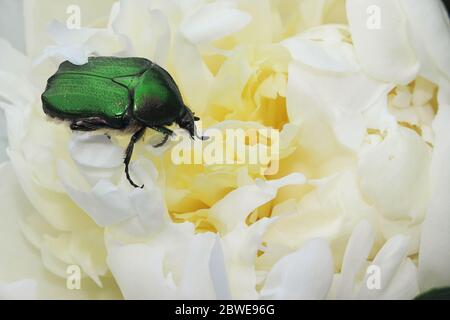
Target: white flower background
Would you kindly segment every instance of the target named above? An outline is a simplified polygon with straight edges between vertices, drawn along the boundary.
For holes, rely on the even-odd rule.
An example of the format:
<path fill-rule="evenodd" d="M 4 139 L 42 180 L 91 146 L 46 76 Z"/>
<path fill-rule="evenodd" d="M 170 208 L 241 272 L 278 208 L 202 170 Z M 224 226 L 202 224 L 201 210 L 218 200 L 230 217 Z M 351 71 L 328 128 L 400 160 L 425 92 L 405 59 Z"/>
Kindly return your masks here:
<path fill-rule="evenodd" d="M 208 1 L 204 0 L 26 1 L 15 7 L 18 16 L 1 9 L 3 34 L 16 39 L 24 29 L 24 39 L 12 44 L 0 39 L 0 298 L 75 299 L 129 298 L 137 299 L 409 299 L 426 290 L 450 285 L 450 27 L 447 13 L 440 0 L 238 0 Z M 72 133 L 66 124 L 50 122 L 43 113 L 40 98 L 47 79 L 64 59 L 82 65 L 90 55 L 143 56 L 165 67 L 175 78 L 188 105 L 201 117 L 205 128 L 275 128 L 281 130 L 280 170 L 276 176 L 260 176 L 260 165 L 174 165 L 169 158 L 174 141 L 159 149 L 152 148 L 150 132 L 137 144 L 132 163 L 132 176 L 146 187 L 134 190 L 124 178 L 122 160 L 128 136 L 112 136 L 111 140 L 99 133 Z M 66 267 L 75 264 L 84 272 L 80 290 L 66 289 Z M 66 29 L 67 6 L 75 2 L 81 7 L 82 29 Z M 381 289 L 371 290 L 366 286 L 366 268 L 372 263 L 381 269 Z M 367 28 L 368 8 L 373 4 L 380 9 L 380 29 Z M 8 8 L 12 1 L 2 1 L 1 8 Z"/>

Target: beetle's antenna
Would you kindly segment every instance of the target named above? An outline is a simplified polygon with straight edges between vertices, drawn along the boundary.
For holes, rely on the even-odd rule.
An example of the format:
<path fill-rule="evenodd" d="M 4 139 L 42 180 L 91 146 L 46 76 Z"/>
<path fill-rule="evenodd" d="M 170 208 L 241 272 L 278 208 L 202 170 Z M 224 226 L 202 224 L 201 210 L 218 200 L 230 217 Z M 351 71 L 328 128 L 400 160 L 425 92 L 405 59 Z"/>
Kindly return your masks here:
<path fill-rule="evenodd" d="M 210 138 L 207 136 L 200 136 L 198 135 L 196 130 L 194 130 L 195 136 L 196 137 L 199 139 L 205 141 L 203 140 L 207 140 Z"/>

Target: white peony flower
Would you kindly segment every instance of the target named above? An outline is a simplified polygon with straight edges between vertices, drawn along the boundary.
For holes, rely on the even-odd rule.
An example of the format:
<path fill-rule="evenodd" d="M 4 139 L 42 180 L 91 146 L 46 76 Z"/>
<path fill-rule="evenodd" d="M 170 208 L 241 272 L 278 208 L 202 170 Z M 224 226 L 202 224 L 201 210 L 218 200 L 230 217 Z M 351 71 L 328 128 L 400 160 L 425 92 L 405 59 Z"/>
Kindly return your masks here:
<path fill-rule="evenodd" d="M 82 14 L 82 28 L 67 29 L 67 7 L 75 1 L 60 1 L 53 11 L 47 9 L 54 4 L 46 0 L 24 2 L 26 55 L 14 49 L 7 41 L 0 39 L 0 157 L 0 230 L 0 298 L 53 298 L 84 299 L 120 298 L 131 299 L 410 299 L 430 288 L 450 285 L 450 204 L 447 194 L 450 178 L 450 68 L 448 57 L 450 50 L 450 22 L 440 1 L 371 0 L 285 1 L 258 0 L 192 1 L 165 0 L 77 1 Z M 248 141 L 243 148 L 246 152 L 278 150 L 262 162 L 179 164 L 173 160 L 173 151 L 194 152 L 214 146 L 213 141 L 183 143 L 171 138 L 162 148 L 151 147 L 160 136 L 150 131 L 136 144 L 129 170 L 135 181 L 146 186 L 141 189 L 130 186 L 123 172 L 123 153 L 129 140 L 128 134 L 74 133 L 64 123 L 51 121 L 43 114 L 40 97 L 48 79 L 64 59 L 82 65 L 91 55 L 138 56 L 148 58 L 168 70 L 178 84 L 184 100 L 202 120 L 205 135 L 226 136 L 226 131 L 240 129 L 261 134 L 270 128 L 279 134 L 279 146 L 274 139 Z M 72 270 L 80 270 L 79 288 L 71 289 Z M 279 168 L 270 176 L 267 168 L 276 161 Z M 177 137 L 186 138 L 184 130 L 175 130 Z M 231 158 L 242 160 L 236 150 Z"/>

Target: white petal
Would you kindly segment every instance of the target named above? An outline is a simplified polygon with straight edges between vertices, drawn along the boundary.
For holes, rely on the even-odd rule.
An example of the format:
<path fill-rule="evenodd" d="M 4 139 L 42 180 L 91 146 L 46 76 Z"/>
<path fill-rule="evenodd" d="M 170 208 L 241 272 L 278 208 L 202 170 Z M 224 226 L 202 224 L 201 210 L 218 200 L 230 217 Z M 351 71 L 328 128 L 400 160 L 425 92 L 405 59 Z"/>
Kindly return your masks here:
<path fill-rule="evenodd" d="M 365 221 L 361 221 L 355 228 L 347 244 L 341 270 L 341 275 L 336 294 L 339 299 L 353 298 L 353 290 L 355 283 L 355 279 L 365 262 L 372 248 L 374 241 L 374 232 L 369 222 Z"/>
<path fill-rule="evenodd" d="M 409 31 L 412 41 L 420 60 L 421 67 L 420 74 L 437 84 L 440 77 L 438 71 L 442 72 L 450 80 L 450 60 L 447 53 L 450 52 L 450 23 L 448 14 L 441 0 L 419 1 L 421 0 L 401 0 L 400 3 L 407 18 L 410 31 Z M 427 24 L 422 22 L 427 20 Z"/>
<path fill-rule="evenodd" d="M 108 265 L 125 299 L 154 299 L 175 298 L 163 272 L 163 261 L 164 253 L 162 249 L 158 248 L 152 248 L 143 244 L 134 244 L 109 250 L 108 259 Z"/>
<path fill-rule="evenodd" d="M 222 238 L 222 243 L 231 294 L 232 299 L 255 299 L 259 296 L 256 290 L 257 278 L 255 270 L 255 264 L 258 250 L 261 248 L 262 238 L 268 227 L 268 226 L 276 220 L 265 218 L 260 220 L 248 227 L 243 223 L 237 226 L 230 232 Z"/>
<path fill-rule="evenodd" d="M 366 222 L 361 222 L 355 229 L 347 245 L 344 262 L 341 273 L 336 275 L 334 280 L 333 287 L 329 294 L 328 298 L 347 299 L 411 299 L 418 294 L 418 284 L 417 269 L 413 262 L 406 255 L 410 245 L 408 237 L 398 235 L 388 240 L 378 253 L 370 266 L 366 260 L 371 252 L 374 236 L 370 225 Z M 366 273 L 365 279 L 359 278 Z M 375 286 L 374 279 L 379 286 Z"/>
<path fill-rule="evenodd" d="M 153 165 L 147 160 L 143 161 L 138 164 L 133 162 L 130 166 L 130 172 L 137 181 L 141 181 L 145 184 L 143 189 L 130 187 L 128 182 L 123 177 L 119 185 L 114 184 L 111 180 L 105 179 L 100 179 L 92 187 L 79 176 L 76 183 L 73 178 L 73 174 L 70 170 L 68 164 L 63 161 L 59 161 L 58 166 L 58 173 L 65 189 L 73 201 L 81 208 L 100 226 L 110 226 L 119 223 L 136 216 L 140 217 L 139 221 L 142 225 L 144 229 L 153 230 L 159 226 L 166 212 L 161 193 L 153 180 L 152 174 L 154 169 Z M 118 170 L 122 173 L 122 167 Z"/>
<path fill-rule="evenodd" d="M 214 245 L 212 249 L 209 265 L 212 280 L 216 294 L 217 299 L 222 300 L 227 300 L 231 299 L 231 295 L 229 286 L 229 282 L 227 272 L 225 266 L 225 259 L 220 237 L 217 236 Z"/>
<path fill-rule="evenodd" d="M 150 25 L 149 2 L 145 0 L 132 1 L 126 0 L 122 0 L 120 3 L 120 9 L 112 24 L 112 27 L 115 33 L 126 36 L 130 41 L 133 49 L 132 54 L 146 57 L 151 52 L 152 30 L 150 29 Z"/>
<path fill-rule="evenodd" d="M 93 2 L 86 2 L 82 1 L 78 2 L 64 1 L 59 2 L 56 7 L 50 0 L 44 0 L 39 2 L 31 1 L 23 1 L 23 12 L 25 25 L 26 45 L 28 54 L 32 57 L 39 55 L 45 46 L 49 45 L 49 38 L 47 32 L 49 22 L 55 20 L 63 22 L 69 21 L 72 13 L 66 11 L 70 5 L 78 5 L 81 10 L 81 26 L 106 25 L 113 0 Z"/>
<path fill-rule="evenodd" d="M 2 104 L 1 108 L 6 110 L 7 109 L 22 109 L 28 106 L 35 100 L 35 96 L 36 90 L 29 82 L 17 74 L 13 74 L 5 72 L 0 70 L 0 81 L 2 85 L 0 88 L 0 97 L 4 100 L 8 101 L 7 105 L 2 102 L 0 102 Z"/>
<path fill-rule="evenodd" d="M 115 33 L 122 36 L 127 40 L 130 47 L 125 54 L 135 56 L 141 56 L 152 60 L 165 67 L 168 61 L 170 52 L 169 51 L 172 40 L 169 19 L 171 15 L 169 7 L 174 6 L 174 3 L 157 3 L 152 1 L 142 0 L 135 1 L 125 0 L 121 0 L 119 6 L 120 8 L 118 14 L 111 18 L 112 22 L 111 26 Z"/>
<path fill-rule="evenodd" d="M 239 30 L 245 26 L 250 22 L 251 17 L 248 13 L 236 9 L 231 2 L 222 1 L 205 5 L 184 20 L 180 26 L 180 30 L 189 41 L 196 44 L 209 42 L 216 40 L 233 33 Z"/>
<path fill-rule="evenodd" d="M 89 133 L 85 133 L 80 135 L 76 134 L 73 135 L 69 145 L 69 151 L 72 158 L 78 165 L 100 169 L 107 168 L 105 169 L 115 168 L 123 164 L 123 149 L 116 144 L 113 144 L 107 136 L 101 134 L 93 135 Z"/>
<path fill-rule="evenodd" d="M 154 47 L 153 52 L 150 56 L 151 60 L 159 65 L 164 68 L 166 67 L 170 56 L 171 36 L 171 32 L 170 27 L 167 16 L 166 17 L 165 13 L 159 10 L 150 10 L 150 16 L 151 28 L 154 34 L 153 38 Z"/>
<path fill-rule="evenodd" d="M 294 60 L 289 66 L 289 74 L 287 90 L 287 110 L 290 121 L 298 124 L 309 121 L 317 122 L 326 119 L 327 123 L 332 127 L 339 142 L 348 147 L 358 151 L 365 133 L 365 125 L 362 119 L 362 113 L 374 104 L 379 98 L 387 93 L 391 85 L 374 80 L 368 77 L 361 72 L 355 72 L 340 74 L 313 69 Z"/>
<path fill-rule="evenodd" d="M 108 243 L 108 264 L 123 294 L 126 299 L 215 299 L 214 287 L 211 279 L 209 265 L 211 251 L 215 241 L 215 237 L 212 233 L 194 234 L 193 225 L 189 223 L 179 224 L 174 224 L 170 222 L 147 243 L 131 244 L 126 245 L 114 243 L 113 237 Z"/>
<path fill-rule="evenodd" d="M 122 193 L 117 187 L 107 180 L 101 180 L 95 185 L 93 189 L 86 192 L 78 189 L 68 178 L 70 169 L 62 160 L 58 165 L 59 175 L 68 195 L 76 203 L 100 226 L 105 226 L 115 224 L 125 220 L 136 214 L 132 211 L 132 205 L 126 194 Z"/>
<path fill-rule="evenodd" d="M 33 61 L 36 66 L 49 57 L 58 57 L 59 61 L 68 60 L 75 64 L 79 65 L 87 63 L 89 55 L 119 55 L 126 49 L 127 43 L 124 37 L 113 33 L 111 29 L 93 28 L 69 29 L 63 23 L 56 21 L 52 21 L 48 27 L 48 34 L 56 44 L 47 46 L 43 51 L 44 52 Z"/>
<path fill-rule="evenodd" d="M 66 25 L 58 21 L 54 20 L 49 24 L 47 31 L 50 37 L 56 42 L 60 44 L 69 45 L 74 43 L 83 42 L 87 41 L 92 35 L 94 35 L 97 30 L 88 28 L 78 29 L 68 29 Z"/>
<path fill-rule="evenodd" d="M 10 73 L 22 76 L 30 75 L 31 72 L 29 60 L 23 53 L 15 49 L 4 39 L 0 38 L 0 49 L 2 53 L 2 59 L 0 62 L 0 70 Z"/>
<path fill-rule="evenodd" d="M 408 37 L 407 21 L 398 0 L 350 0 L 346 2 L 348 20 L 356 53 L 364 71 L 369 75 L 377 79 L 389 82 L 404 84 L 408 83 L 416 77 L 419 68 L 419 64 Z"/>
<path fill-rule="evenodd" d="M 213 272 L 210 268 L 211 254 L 213 246 L 216 241 L 216 236 L 212 233 L 204 233 L 195 235 L 187 250 L 187 259 L 184 263 L 184 268 L 179 285 L 180 291 L 180 295 L 185 298 L 194 299 L 204 299 L 213 297 L 216 298 L 215 287 L 212 281 Z"/>
<path fill-rule="evenodd" d="M 25 52 L 25 42 L 24 23 L 23 6 L 22 2 L 4 1 L 0 3 L 0 37 L 5 38 L 9 40 L 13 46 L 17 48 L 23 52 Z"/>
<path fill-rule="evenodd" d="M 397 220 L 408 219 L 412 221 L 421 221 L 424 215 L 428 199 L 430 182 L 429 171 L 431 152 L 429 147 L 414 130 L 399 127 L 389 131 L 384 141 L 360 155 L 358 172 L 362 192 L 367 198 L 382 214 L 386 219 Z"/>
<path fill-rule="evenodd" d="M 415 264 L 410 260 L 412 259 L 407 258 L 398 269 L 395 278 L 391 282 L 387 290 L 383 294 L 381 298 L 384 299 L 389 299 L 393 300 L 406 299 L 411 300 L 419 294 L 419 289 L 417 273 L 417 268 Z"/>
<path fill-rule="evenodd" d="M 89 38 L 95 34 L 96 30 L 87 28 L 70 30 L 65 25 L 58 21 L 52 21 L 49 25 L 47 31 L 50 37 L 58 44 L 46 47 L 44 53 L 35 60 L 34 63 L 38 64 L 46 58 L 53 56 L 58 56 L 63 60 L 68 60 L 75 64 L 82 64 L 87 63 L 87 59 L 90 53 L 83 45 Z"/>
<path fill-rule="evenodd" d="M 298 38 L 291 38 L 282 42 L 288 48 L 294 60 L 301 62 L 316 69 L 337 72 L 354 72 L 359 70 L 359 66 L 355 61 L 353 49 L 350 44 L 344 42 L 336 43 L 325 43 L 297 37 Z"/>
<path fill-rule="evenodd" d="M 201 114 L 206 106 L 208 92 L 212 82 L 212 75 L 203 60 L 196 46 L 189 42 L 180 32 L 175 35 L 172 51 L 175 52 L 181 52 L 184 54 L 177 54 L 173 55 L 173 62 L 175 79 L 178 85 L 187 105 L 193 107 L 193 111 Z"/>
<path fill-rule="evenodd" d="M 279 188 L 289 185 L 297 185 L 304 184 L 306 181 L 305 177 L 299 173 L 293 173 L 289 175 L 277 180 L 261 181 L 253 185 L 243 186 L 229 193 L 222 199 L 214 204 L 214 205 L 210 210 L 210 217 L 216 222 L 218 227 L 222 234 L 229 232 L 234 229 L 234 227 L 243 222 L 250 213 L 257 208 L 273 199 L 276 195 Z"/>
<path fill-rule="evenodd" d="M 400 267 L 406 257 L 409 246 L 409 238 L 401 235 L 397 235 L 388 240 L 376 256 L 372 263 L 372 265 L 379 267 L 380 283 L 380 288 L 378 289 L 369 288 L 366 284 L 370 275 L 366 275 L 361 288 L 358 294 L 359 298 L 366 299 L 376 298 L 388 290 L 389 287 L 395 279 L 398 273 Z"/>
<path fill-rule="evenodd" d="M 36 209 L 51 225 L 57 229 L 66 231 L 87 228 L 92 225 L 92 220 L 83 213 L 70 199 L 66 194 L 54 191 L 50 189 L 43 187 L 32 172 L 36 169 L 23 158 L 19 152 L 9 150 L 8 154 L 11 160 L 12 165 L 19 179 L 22 188 L 28 199 Z M 11 145 L 11 137 L 10 142 Z"/>
<path fill-rule="evenodd" d="M 82 278 L 81 290 L 68 290 L 66 286 L 66 279 L 57 277 L 44 268 L 41 256 L 26 240 L 21 231 L 21 221 L 26 215 L 37 214 L 23 193 L 20 187 L 10 163 L 0 164 L 0 175 L 2 179 L 0 186 L 0 198 L 2 205 L 0 212 L 2 222 L 0 226 L 0 254 L 1 258 L 0 269 L 0 295 L 7 294 L 9 298 L 65 299 L 96 298 L 103 296 L 113 297 L 116 293 L 111 285 L 104 283 L 104 288 L 100 289 L 87 278 Z"/>
<path fill-rule="evenodd" d="M 0 83 L 2 84 L 0 88 L 0 96 L 1 100 L 7 100 L 9 103 L 9 108 L 15 107 L 22 109 L 31 103 L 35 98 L 35 89 L 31 84 L 29 80 L 31 79 L 31 64 L 28 58 L 22 53 L 14 49 L 9 43 L 2 39 L 0 39 L 0 50 L 2 53 L 2 60 L 0 63 Z M 0 106 L 0 108 L 6 108 L 5 104 L 4 106 Z"/>
<path fill-rule="evenodd" d="M 365 202 L 364 198 L 359 189 L 356 172 L 350 170 L 338 174 L 322 181 L 316 189 L 304 196 L 297 205 L 297 210 L 290 214 L 279 218 L 269 229 L 265 235 L 264 240 L 269 248 L 273 246 L 287 246 L 291 251 L 298 249 L 311 239 L 318 238 L 326 239 L 332 248 L 336 265 L 340 266 L 344 255 L 345 244 L 352 233 L 356 225 L 363 219 L 370 221 L 374 226 L 377 221 L 377 211 Z"/>
<path fill-rule="evenodd" d="M 419 265 L 420 287 L 423 292 L 434 287 L 450 286 L 450 280 L 450 198 L 447 191 L 450 190 L 450 172 L 449 168 L 450 150 L 450 86 L 448 83 L 440 88 L 441 92 L 439 99 L 439 109 L 433 124 L 433 129 L 435 133 L 435 138 L 434 151 L 431 164 L 432 188 L 432 195 L 426 216 L 422 228 L 422 232 L 419 255 Z"/>
<path fill-rule="evenodd" d="M 332 255 L 328 245 L 324 240 L 316 239 L 307 243 L 299 250 L 280 259 L 268 274 L 265 284 L 261 292 L 261 299 L 324 299 L 330 287 L 333 275 L 334 268 Z"/>

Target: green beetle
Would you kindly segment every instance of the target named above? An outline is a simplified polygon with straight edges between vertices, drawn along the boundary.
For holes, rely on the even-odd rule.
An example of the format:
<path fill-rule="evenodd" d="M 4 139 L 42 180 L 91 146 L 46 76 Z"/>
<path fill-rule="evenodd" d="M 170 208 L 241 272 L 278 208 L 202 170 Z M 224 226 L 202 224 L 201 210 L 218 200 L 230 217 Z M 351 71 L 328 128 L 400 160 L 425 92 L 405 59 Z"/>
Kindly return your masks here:
<path fill-rule="evenodd" d="M 126 177 L 134 187 L 138 187 L 130 177 L 128 168 L 134 145 L 144 134 L 146 128 L 151 128 L 164 134 L 163 141 L 154 147 L 162 146 L 174 132 L 167 127 L 174 123 L 187 130 L 192 138 L 197 137 L 203 140 L 206 138 L 197 135 L 194 121 L 200 120 L 184 103 L 180 92 L 175 82 L 168 72 L 156 64 L 144 58 L 90 57 L 87 63 L 82 65 L 74 65 L 68 61 L 62 62 L 56 73 L 49 78 L 46 88 L 41 97 L 44 112 L 51 117 L 70 122 L 71 130 L 92 131 L 105 128 L 133 132 L 125 154 L 124 160 Z"/>

